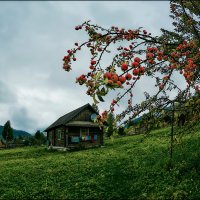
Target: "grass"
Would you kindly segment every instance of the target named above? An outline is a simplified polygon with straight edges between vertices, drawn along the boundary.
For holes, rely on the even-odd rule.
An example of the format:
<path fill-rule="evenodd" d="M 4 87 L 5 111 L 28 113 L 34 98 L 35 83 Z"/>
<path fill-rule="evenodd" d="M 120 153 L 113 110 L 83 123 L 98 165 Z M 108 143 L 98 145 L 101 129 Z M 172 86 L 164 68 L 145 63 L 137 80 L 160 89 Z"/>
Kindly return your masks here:
<path fill-rule="evenodd" d="M 135 136 L 129 136 L 105 141 L 105 147 L 73 152 L 48 151 L 43 147 L 32 147 L 4 150 L 0 150 L 0 199 L 186 199 L 200 199 L 200 132 L 190 135 L 184 136 L 181 141 L 176 142 L 174 149 L 173 160 L 169 160 L 169 128 L 160 130 L 156 130 L 146 137 L 141 135 Z"/>

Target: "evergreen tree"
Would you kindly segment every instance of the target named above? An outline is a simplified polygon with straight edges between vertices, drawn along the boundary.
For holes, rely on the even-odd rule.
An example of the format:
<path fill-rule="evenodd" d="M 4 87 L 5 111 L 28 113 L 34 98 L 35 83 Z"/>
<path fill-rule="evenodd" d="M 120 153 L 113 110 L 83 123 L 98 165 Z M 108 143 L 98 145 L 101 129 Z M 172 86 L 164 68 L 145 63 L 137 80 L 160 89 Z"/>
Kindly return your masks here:
<path fill-rule="evenodd" d="M 36 139 L 37 143 L 37 144 L 41 145 L 42 143 L 43 145 L 46 139 L 43 133 L 39 132 L 41 131 L 39 130 L 35 133 L 34 138 Z"/>
<path fill-rule="evenodd" d="M 107 121 L 108 126 L 107 129 L 106 133 L 107 137 L 108 137 L 112 136 L 116 128 L 115 117 L 113 113 L 112 112 L 108 114 Z"/>
<path fill-rule="evenodd" d="M 6 139 L 6 145 L 9 141 L 13 140 L 14 136 L 13 138 L 13 129 L 11 127 L 10 121 L 7 121 L 4 126 L 3 129 L 2 136 L 5 141 Z"/>

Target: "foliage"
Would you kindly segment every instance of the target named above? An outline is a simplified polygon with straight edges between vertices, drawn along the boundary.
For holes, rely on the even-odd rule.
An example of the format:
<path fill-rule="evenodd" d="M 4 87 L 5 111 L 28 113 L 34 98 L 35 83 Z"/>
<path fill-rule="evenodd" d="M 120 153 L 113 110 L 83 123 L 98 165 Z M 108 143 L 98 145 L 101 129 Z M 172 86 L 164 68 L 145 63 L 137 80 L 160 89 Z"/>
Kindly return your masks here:
<path fill-rule="evenodd" d="M 70 152 L 48 151 L 41 147 L 31 147 L 3 150 L 0 151 L 0 184 L 1 186 L 0 199 L 83 199 L 200 199 L 200 194 L 199 190 L 200 186 L 199 177 L 200 179 L 200 132 L 190 135 L 186 135 L 179 141 L 175 147 L 174 160 L 169 160 L 169 154 L 168 149 L 169 145 L 168 136 L 170 131 L 169 128 L 154 131 L 145 137 L 141 135 L 122 137 L 112 140 L 105 140 L 105 148 L 87 149 L 89 150 Z"/>
<path fill-rule="evenodd" d="M 34 136 L 35 140 L 35 142 L 33 141 L 35 143 L 39 145 L 44 144 L 46 140 L 46 138 L 43 133 L 38 130 L 35 134 Z"/>
<path fill-rule="evenodd" d="M 7 143 L 13 140 L 13 129 L 11 127 L 10 121 L 7 121 L 4 126 L 3 128 L 2 135 L 4 139 Z"/>
<path fill-rule="evenodd" d="M 77 60 L 77 53 L 85 47 L 88 48 L 91 54 L 88 73 L 80 75 L 76 80 L 78 84 L 87 86 L 87 94 L 93 98 L 95 103 L 104 101 L 103 97 L 110 94 L 111 90 L 116 91 L 116 95 L 113 99 L 108 110 L 104 111 L 98 119 L 100 124 L 105 121 L 109 112 L 115 112 L 115 106 L 124 103 L 123 99 L 127 99 L 127 108 L 118 114 L 118 118 L 121 123 L 126 123 L 126 117 L 129 116 L 129 121 L 145 111 L 152 113 L 164 108 L 174 102 L 185 102 L 190 98 L 192 93 L 200 96 L 199 86 L 200 58 L 200 53 L 199 49 L 200 43 L 200 14 L 199 3 L 194 1 L 188 1 L 179 0 L 170 2 L 171 10 L 171 16 L 173 20 L 174 32 L 162 29 L 162 36 L 153 36 L 146 30 L 142 28 L 128 30 L 114 26 L 110 28 L 104 28 L 98 25 L 91 24 L 89 20 L 81 25 L 75 27 L 76 30 L 83 30 L 89 35 L 89 40 L 80 44 L 75 43 L 75 48 L 67 51 L 67 55 L 63 59 L 63 69 L 69 72 L 72 68 L 72 62 Z M 150 78 L 154 82 L 157 89 L 151 96 L 148 92 L 144 92 L 144 97 L 146 99 L 138 104 L 134 104 L 133 97 L 137 93 L 134 93 L 134 87 L 141 81 Z M 109 65 L 105 65 L 103 58 L 105 54 L 109 54 L 112 59 Z M 179 83 L 180 78 L 185 79 L 186 83 L 184 89 Z M 171 92 L 178 93 L 174 98 L 170 97 Z"/>
<path fill-rule="evenodd" d="M 107 137 L 111 137 L 116 130 L 116 122 L 114 114 L 112 112 L 108 114 L 107 118 L 107 122 L 106 135 Z"/>
<path fill-rule="evenodd" d="M 118 135 L 123 136 L 126 134 L 125 131 L 124 126 L 123 128 L 122 126 L 118 128 Z"/>

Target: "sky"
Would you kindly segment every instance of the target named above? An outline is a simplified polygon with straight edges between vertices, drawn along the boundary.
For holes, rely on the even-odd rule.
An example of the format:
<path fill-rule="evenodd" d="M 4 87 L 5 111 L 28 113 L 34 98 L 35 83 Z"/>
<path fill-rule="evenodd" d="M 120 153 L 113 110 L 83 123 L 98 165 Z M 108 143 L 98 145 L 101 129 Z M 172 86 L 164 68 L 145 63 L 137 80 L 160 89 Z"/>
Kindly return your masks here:
<path fill-rule="evenodd" d="M 160 35 L 160 28 L 172 29 L 171 20 L 169 17 L 169 1 L 124 1 L 61 1 L 1 1 L 0 4 L 0 102 L 0 125 L 4 125 L 10 119 L 12 127 L 34 133 L 38 130 L 43 130 L 61 116 L 87 103 L 92 103 L 92 99 L 85 93 L 87 88 L 81 87 L 75 83 L 75 78 L 80 75 L 80 71 L 84 71 L 90 58 L 83 52 L 80 54 L 72 72 L 66 73 L 62 68 L 62 59 L 68 49 L 73 48 L 75 42 L 83 42 L 87 39 L 87 35 L 83 32 L 75 31 L 74 27 L 88 20 L 103 27 L 108 28 L 113 25 L 125 28 L 130 28 L 135 29 L 142 26 L 154 35 Z M 99 106 L 100 110 L 103 110 L 107 102 Z"/>

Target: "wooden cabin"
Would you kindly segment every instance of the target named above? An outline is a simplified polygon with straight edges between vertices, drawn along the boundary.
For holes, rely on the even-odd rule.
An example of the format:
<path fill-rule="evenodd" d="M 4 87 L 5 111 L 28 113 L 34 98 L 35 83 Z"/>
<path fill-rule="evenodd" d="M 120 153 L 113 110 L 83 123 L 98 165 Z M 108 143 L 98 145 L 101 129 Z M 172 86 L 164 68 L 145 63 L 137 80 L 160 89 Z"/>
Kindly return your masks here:
<path fill-rule="evenodd" d="M 76 148 L 85 148 L 90 147 L 99 146 L 103 145 L 103 130 L 99 128 L 99 125 L 92 120 L 99 114 L 93 109 L 93 107 L 89 104 L 87 104 L 83 106 L 78 108 L 77 109 L 70 112 L 61 117 L 52 124 L 45 130 L 47 133 L 47 138 L 49 142 L 49 146 L 53 147 L 62 147 L 67 149 Z"/>

